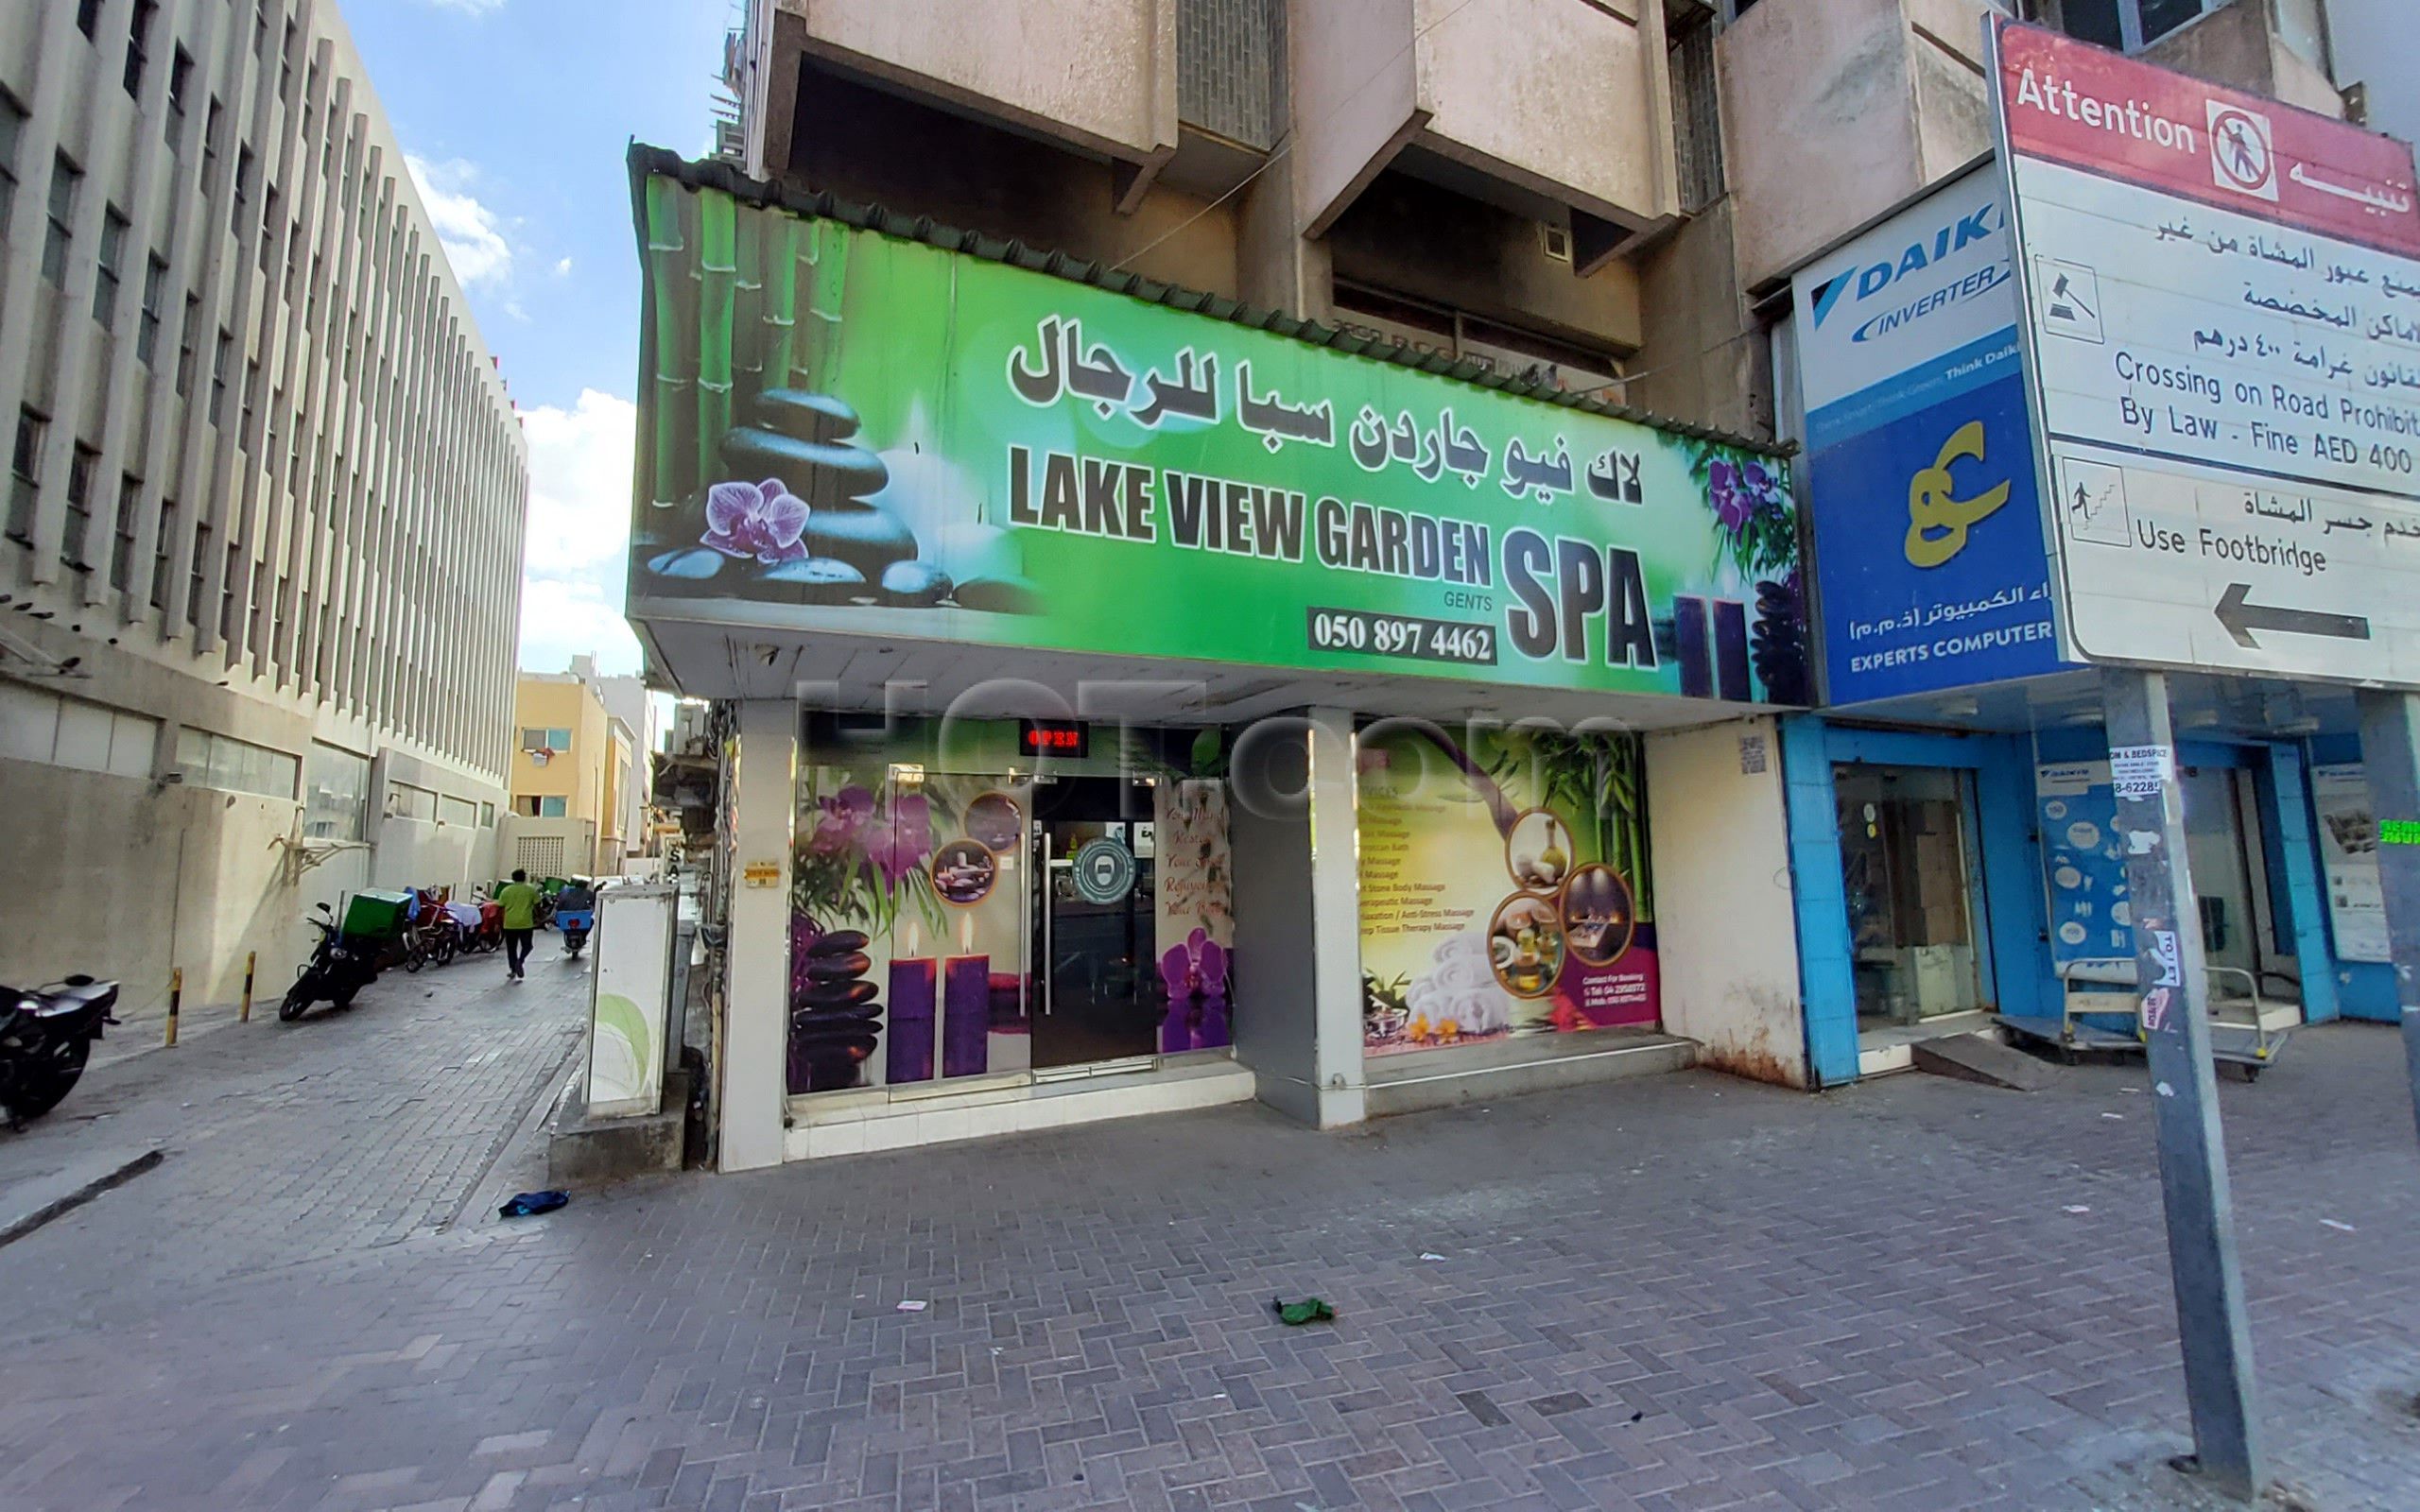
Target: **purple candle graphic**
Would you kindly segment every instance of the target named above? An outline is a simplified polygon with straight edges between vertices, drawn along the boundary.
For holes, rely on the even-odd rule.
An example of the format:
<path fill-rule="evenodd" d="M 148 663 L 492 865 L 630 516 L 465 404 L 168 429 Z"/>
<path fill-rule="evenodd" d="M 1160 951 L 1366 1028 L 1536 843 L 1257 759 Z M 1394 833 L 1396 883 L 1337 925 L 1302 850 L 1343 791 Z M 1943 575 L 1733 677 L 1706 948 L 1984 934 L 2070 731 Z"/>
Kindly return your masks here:
<path fill-rule="evenodd" d="M 988 954 L 964 954 L 948 957 L 943 975 L 942 1069 L 944 1076 L 977 1075 L 988 1071 L 988 1040 L 990 1029 L 990 959 Z"/>
<path fill-rule="evenodd" d="M 936 1003 L 937 963 L 932 957 L 910 957 L 892 960 L 890 971 L 890 998 L 886 1070 L 886 1082 L 894 1085 L 931 1080 L 934 1069 L 933 1033 Z M 911 925 L 908 939 L 908 950 L 915 950 L 916 935 Z"/>

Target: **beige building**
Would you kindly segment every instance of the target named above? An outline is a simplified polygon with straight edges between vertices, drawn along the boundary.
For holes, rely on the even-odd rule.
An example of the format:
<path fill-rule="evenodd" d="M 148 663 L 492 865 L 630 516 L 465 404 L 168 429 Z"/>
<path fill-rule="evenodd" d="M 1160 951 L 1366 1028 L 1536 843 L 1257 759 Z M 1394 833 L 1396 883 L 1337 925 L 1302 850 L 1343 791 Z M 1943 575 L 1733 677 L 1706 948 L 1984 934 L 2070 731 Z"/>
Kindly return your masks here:
<path fill-rule="evenodd" d="M 0 944 L 0 981 L 40 981 L 78 970 L 123 978 L 131 1011 L 156 1010 L 173 965 L 185 968 L 188 996 L 232 998 L 249 951 L 276 985 L 307 949 L 306 910 L 361 885 L 458 885 L 490 875 L 505 784 L 527 465 L 521 429 L 335 5 L 325 0 L 22 0 L 0 9 L 0 418 L 12 438 L 0 569 L 0 842 L 30 867 Z"/>
<path fill-rule="evenodd" d="M 625 832 L 637 740 L 628 724 L 609 711 L 596 683 L 577 674 L 523 673 L 518 678 L 515 703 L 516 744 L 510 765 L 510 801 L 499 868 L 527 869 L 534 877 L 618 875 L 623 855 L 639 838 Z"/>

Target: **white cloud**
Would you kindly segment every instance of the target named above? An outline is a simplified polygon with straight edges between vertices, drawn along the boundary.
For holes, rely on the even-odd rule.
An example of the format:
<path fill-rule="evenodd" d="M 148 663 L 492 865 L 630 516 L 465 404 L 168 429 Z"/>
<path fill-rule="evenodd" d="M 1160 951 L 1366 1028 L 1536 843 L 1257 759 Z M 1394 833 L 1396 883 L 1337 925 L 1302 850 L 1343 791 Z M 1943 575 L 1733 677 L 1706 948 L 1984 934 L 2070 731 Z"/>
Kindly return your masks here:
<path fill-rule="evenodd" d="M 541 406 L 523 413 L 530 457 L 530 493 L 527 536 L 521 644 L 521 664 L 542 670 L 559 670 L 573 654 L 595 652 L 605 671 L 635 671 L 639 657 L 637 643 L 622 617 L 637 414 L 631 400 L 588 388 L 570 408 Z"/>
<path fill-rule="evenodd" d="M 561 278 L 569 276 L 573 269 L 573 259 L 567 256 L 562 258 L 554 266 L 553 272 L 556 277 Z"/>
<path fill-rule="evenodd" d="M 458 280 L 465 286 L 481 283 L 503 283 L 511 276 L 513 253 L 501 218 L 470 191 L 477 176 L 475 166 L 459 160 L 433 163 L 408 153 L 406 160 L 431 222 Z"/>
<path fill-rule="evenodd" d="M 619 675 L 638 672 L 642 659 L 638 641 L 623 616 L 618 569 L 611 590 L 597 583 L 536 580 L 525 581 L 518 664 L 535 671 L 561 672 L 579 655 L 594 655 L 600 674 Z"/>
<path fill-rule="evenodd" d="M 506 0 L 426 0 L 437 9 L 447 9 L 474 16 L 483 15 L 500 9 Z"/>

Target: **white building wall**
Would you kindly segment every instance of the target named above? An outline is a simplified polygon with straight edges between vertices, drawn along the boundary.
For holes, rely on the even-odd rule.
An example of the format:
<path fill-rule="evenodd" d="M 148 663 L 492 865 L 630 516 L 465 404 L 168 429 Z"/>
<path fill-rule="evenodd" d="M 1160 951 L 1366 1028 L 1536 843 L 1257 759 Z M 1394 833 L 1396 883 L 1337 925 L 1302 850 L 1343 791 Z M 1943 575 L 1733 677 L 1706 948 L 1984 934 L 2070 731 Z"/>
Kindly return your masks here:
<path fill-rule="evenodd" d="M 0 935 L 0 981 L 90 971 L 125 979 L 129 1003 L 146 1002 L 171 964 L 186 967 L 188 997 L 231 997 L 249 950 L 280 977 L 303 948 L 300 918 L 320 897 L 370 881 L 460 882 L 491 865 L 510 727 L 527 464 L 523 436 L 332 0 L 99 0 L 87 35 L 77 0 L 22 0 L 0 8 L 0 440 L 12 442 L 0 493 L 1 846 L 35 862 Z M 401 757 L 436 811 L 396 825 L 372 792 L 308 868 L 299 862 L 305 786 L 319 748 L 386 765 Z M 92 765 L 58 708 L 152 738 L 150 759 Z M 230 776 L 183 759 L 216 739 L 254 763 Z"/>
<path fill-rule="evenodd" d="M 1784 1086 L 1806 1086 L 1806 1062 L 1778 733 L 1773 719 L 1756 718 L 1645 737 L 1664 1027 L 1701 1043 L 1700 1063 Z"/>

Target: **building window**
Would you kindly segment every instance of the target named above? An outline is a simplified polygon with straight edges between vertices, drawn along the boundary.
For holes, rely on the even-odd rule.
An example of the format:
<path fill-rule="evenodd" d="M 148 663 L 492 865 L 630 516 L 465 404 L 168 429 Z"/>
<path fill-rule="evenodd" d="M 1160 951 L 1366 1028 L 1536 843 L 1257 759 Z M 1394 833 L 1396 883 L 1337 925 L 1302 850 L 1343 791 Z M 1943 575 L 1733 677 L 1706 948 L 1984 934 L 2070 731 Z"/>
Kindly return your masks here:
<path fill-rule="evenodd" d="M 1676 160 L 1683 210 L 1695 213 L 1713 203 L 1725 192 L 1718 85 L 1714 57 L 1715 27 L 1710 17 L 1702 17 L 1697 23 L 1678 27 L 1671 35 L 1668 57 L 1674 114 Z"/>
<path fill-rule="evenodd" d="M 528 797 L 517 800 L 523 816 L 559 818 L 567 816 L 567 798 L 560 796 L 547 797 Z"/>
<path fill-rule="evenodd" d="M 167 608 L 168 587 L 174 546 L 178 506 L 174 500 L 163 498 L 153 557 L 153 566 L 148 597 L 152 608 L 164 613 Z"/>
<path fill-rule="evenodd" d="M 153 366 L 162 319 L 162 302 L 167 267 L 165 262 L 155 254 L 147 259 L 138 326 L 136 352 L 138 360 L 147 369 Z"/>
<path fill-rule="evenodd" d="M 232 350 L 232 335 L 223 327 L 218 330 L 215 352 L 208 417 L 213 425 L 223 424 L 223 410 Z"/>
<path fill-rule="evenodd" d="M 295 799 L 300 764 L 294 755 L 189 726 L 178 729 L 174 767 L 185 783 L 291 801 Z"/>
<path fill-rule="evenodd" d="M 145 73 L 149 34 L 158 10 L 158 0 L 134 0 L 130 19 L 129 40 L 123 77 L 124 88 L 130 96 L 138 95 Z"/>
<path fill-rule="evenodd" d="M 2052 23 L 2073 38 L 2131 53 L 2152 44 L 2219 6 L 2226 0 L 2060 0 Z"/>
<path fill-rule="evenodd" d="M 249 145 L 240 146 L 234 173 L 231 209 L 230 234 L 239 236 L 244 227 L 251 193 L 251 185 L 254 175 L 254 155 Z"/>
<path fill-rule="evenodd" d="M 201 626 L 206 587 L 205 580 L 205 568 L 210 559 L 213 529 L 207 523 L 199 523 L 196 528 L 189 568 L 186 616 L 189 627 L 198 631 Z"/>
<path fill-rule="evenodd" d="M 526 751 L 567 752 L 571 747 L 571 730 L 563 728 L 525 727 L 522 730 L 522 748 Z"/>
<path fill-rule="evenodd" d="M 478 823 L 480 828 L 493 828 L 495 821 L 495 809 L 493 803 L 482 801 L 479 806 L 479 815 Z"/>
<path fill-rule="evenodd" d="M 313 742 L 304 769 L 304 836 L 339 841 L 359 841 L 363 836 L 365 801 L 370 788 L 370 760 L 325 743 Z"/>
<path fill-rule="evenodd" d="M 256 358 L 247 363 L 241 404 L 239 436 L 246 437 L 251 435 L 257 404 L 261 374 L 260 364 Z"/>
<path fill-rule="evenodd" d="M 66 519 L 60 552 L 62 561 L 77 572 L 89 571 L 89 564 L 82 559 L 89 538 L 92 514 L 92 496 L 98 457 L 97 450 L 78 442 L 73 448 L 66 488 Z"/>
<path fill-rule="evenodd" d="M 222 576 L 217 623 L 218 636 L 222 642 L 233 642 L 235 626 L 236 588 L 242 560 L 240 545 L 231 541 L 226 550 Z"/>
<path fill-rule="evenodd" d="M 194 60 L 180 44 L 173 50 L 168 90 L 169 122 L 169 138 L 172 147 L 181 140 Z"/>
<path fill-rule="evenodd" d="M 78 0 L 77 26 L 88 41 L 95 40 L 101 4 L 101 0 Z"/>
<path fill-rule="evenodd" d="M 93 302 L 94 319 L 107 330 L 113 325 L 120 285 L 124 245 L 130 225 L 113 205 L 106 209 L 102 225 L 97 273 Z"/>
<path fill-rule="evenodd" d="M 19 181 L 17 166 L 22 132 L 27 117 L 26 112 L 6 92 L 0 92 L 0 232 L 5 230 L 13 212 L 16 191 Z"/>
<path fill-rule="evenodd" d="M 136 541 L 136 523 L 143 480 L 130 472 L 122 475 L 115 520 L 114 540 L 109 573 L 111 586 L 123 593 L 130 584 Z"/>
<path fill-rule="evenodd" d="M 199 296 L 188 293 L 185 300 L 175 384 L 176 392 L 181 398 L 190 396 L 198 357 L 198 338 L 200 302 Z"/>
<path fill-rule="evenodd" d="M 272 271 L 278 236 L 280 192 L 273 183 L 268 190 L 264 198 L 263 225 L 257 256 L 259 269 L 266 276 Z"/>
<path fill-rule="evenodd" d="M 22 544 L 30 545 L 41 476 L 42 455 L 46 437 L 48 419 L 30 407 L 22 408 L 12 448 L 11 481 L 8 535 Z"/>
<path fill-rule="evenodd" d="M 281 52 L 281 66 L 278 92 L 281 98 L 290 100 L 291 93 L 293 58 L 296 48 L 297 26 L 291 18 L 285 22 Z"/>
<path fill-rule="evenodd" d="M 82 174 L 63 154 L 56 158 L 48 200 L 48 223 L 41 267 L 43 277 L 53 284 L 64 284 L 76 199 Z"/>

